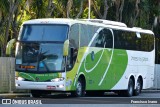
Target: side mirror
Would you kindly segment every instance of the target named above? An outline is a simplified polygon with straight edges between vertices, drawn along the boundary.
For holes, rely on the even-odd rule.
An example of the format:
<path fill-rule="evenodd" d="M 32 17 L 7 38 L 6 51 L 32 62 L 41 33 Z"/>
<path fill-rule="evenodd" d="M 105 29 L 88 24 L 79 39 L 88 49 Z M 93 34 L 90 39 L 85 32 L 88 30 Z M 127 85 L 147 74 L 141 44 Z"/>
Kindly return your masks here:
<path fill-rule="evenodd" d="M 64 42 L 63 51 L 63 56 L 68 56 L 69 46 L 69 40 L 68 39 Z"/>
<path fill-rule="evenodd" d="M 12 39 L 7 43 L 6 50 L 6 55 L 9 56 L 14 56 L 15 48 L 16 39 Z"/>

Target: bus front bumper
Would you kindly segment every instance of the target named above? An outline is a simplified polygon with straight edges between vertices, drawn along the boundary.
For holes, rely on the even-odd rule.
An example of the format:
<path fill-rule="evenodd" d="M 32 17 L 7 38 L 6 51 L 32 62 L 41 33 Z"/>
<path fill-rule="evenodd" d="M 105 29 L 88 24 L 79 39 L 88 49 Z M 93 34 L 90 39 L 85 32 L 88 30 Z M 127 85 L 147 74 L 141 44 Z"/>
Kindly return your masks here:
<path fill-rule="evenodd" d="M 56 82 L 39 82 L 25 81 L 16 80 L 15 82 L 16 88 L 17 89 L 21 89 L 36 90 L 46 90 L 61 91 L 65 91 L 65 82 L 64 81 Z"/>

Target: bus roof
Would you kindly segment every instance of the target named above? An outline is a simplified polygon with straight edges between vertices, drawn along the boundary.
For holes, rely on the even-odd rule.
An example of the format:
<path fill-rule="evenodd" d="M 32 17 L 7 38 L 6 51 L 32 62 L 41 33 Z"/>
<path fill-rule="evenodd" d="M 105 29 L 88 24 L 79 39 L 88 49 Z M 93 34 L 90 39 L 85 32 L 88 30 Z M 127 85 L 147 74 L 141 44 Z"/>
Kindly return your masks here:
<path fill-rule="evenodd" d="M 125 23 L 113 21 L 100 19 L 82 19 L 85 21 L 89 21 L 95 23 L 101 23 L 107 25 L 117 26 L 122 27 L 127 27 L 127 25 Z"/>
<path fill-rule="evenodd" d="M 26 21 L 22 24 L 64 24 L 71 25 L 77 23 L 92 25 L 101 27 L 105 27 L 113 29 L 126 30 L 126 31 L 137 32 L 151 34 L 155 34 L 150 30 L 146 30 L 141 28 L 135 27 L 131 28 L 127 27 L 127 25 L 123 23 L 114 21 L 107 20 L 97 19 L 76 19 L 60 18 L 45 18 L 43 19 L 35 19 Z"/>
<path fill-rule="evenodd" d="M 43 19 L 35 19 L 26 21 L 22 24 L 67 24 L 71 25 L 77 22 L 78 21 L 72 20 L 74 19 L 60 18 L 45 18 Z"/>

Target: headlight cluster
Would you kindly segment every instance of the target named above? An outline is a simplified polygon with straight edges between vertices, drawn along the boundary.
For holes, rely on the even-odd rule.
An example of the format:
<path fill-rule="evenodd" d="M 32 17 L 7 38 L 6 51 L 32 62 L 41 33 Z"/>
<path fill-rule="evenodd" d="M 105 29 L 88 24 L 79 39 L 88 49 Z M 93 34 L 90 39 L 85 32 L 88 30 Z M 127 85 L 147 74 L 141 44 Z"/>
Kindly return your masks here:
<path fill-rule="evenodd" d="M 15 79 L 20 81 L 24 81 L 24 78 L 20 77 L 16 77 Z"/>
<path fill-rule="evenodd" d="M 62 76 L 61 78 L 57 78 L 50 80 L 53 82 L 59 82 L 64 80 L 64 78 Z"/>

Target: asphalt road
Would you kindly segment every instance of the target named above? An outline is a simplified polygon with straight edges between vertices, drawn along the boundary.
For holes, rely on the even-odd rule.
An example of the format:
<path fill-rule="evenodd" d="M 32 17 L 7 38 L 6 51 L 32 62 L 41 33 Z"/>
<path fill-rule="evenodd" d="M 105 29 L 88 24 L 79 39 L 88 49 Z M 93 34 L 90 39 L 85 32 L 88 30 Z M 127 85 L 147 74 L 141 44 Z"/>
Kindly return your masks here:
<path fill-rule="evenodd" d="M 148 107 L 152 106 L 159 107 L 160 105 L 160 91 L 143 91 L 139 96 L 127 97 L 122 97 L 117 95 L 113 93 L 107 93 L 103 96 L 88 96 L 76 98 L 77 97 L 72 97 L 68 95 L 64 94 L 58 95 L 52 95 L 44 96 L 40 98 L 34 98 L 30 97 L 30 94 L 22 95 L 24 94 L 7 95 L 3 94 L 2 96 L 0 93 L 0 103 L 2 103 L 2 100 L 5 99 L 9 99 L 13 105 L 10 106 L 20 107 L 19 104 L 37 104 L 35 105 L 29 105 L 29 107 L 47 107 L 46 103 L 47 104 L 51 104 L 49 105 L 55 107 L 55 106 L 59 107 L 63 106 L 68 107 L 73 107 L 71 106 L 78 107 L 89 107 L 87 106 L 98 107 L 100 106 L 105 107 L 107 104 L 107 107 L 140 107 Z M 7 107 L 11 105 L 5 104 L 1 104 L 0 106 Z M 23 107 L 27 107 L 27 105 L 23 105 Z M 3 103 L 6 103 L 6 101 L 3 101 Z"/>

